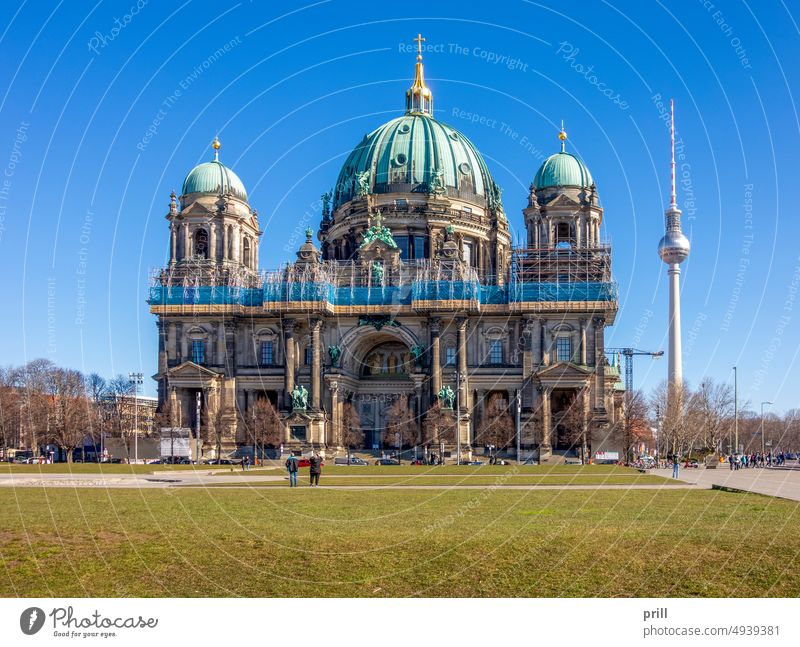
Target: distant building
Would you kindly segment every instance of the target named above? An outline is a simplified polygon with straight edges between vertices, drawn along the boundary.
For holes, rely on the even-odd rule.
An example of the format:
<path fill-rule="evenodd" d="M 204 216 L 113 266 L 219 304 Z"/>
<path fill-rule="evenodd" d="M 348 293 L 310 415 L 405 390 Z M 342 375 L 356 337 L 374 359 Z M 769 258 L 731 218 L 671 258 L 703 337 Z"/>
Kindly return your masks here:
<path fill-rule="evenodd" d="M 561 146 L 534 174 L 524 215 L 528 244 L 514 248 L 499 189 L 482 155 L 464 134 L 434 118 L 432 93 L 425 83 L 420 53 L 413 85 L 406 91 L 406 111 L 365 136 L 344 162 L 333 190 L 324 196 L 316 246 L 310 228 L 293 264 L 259 274 L 260 224 L 241 179 L 219 160 L 220 141 L 214 140 L 214 159 L 196 167 L 186 176 L 180 197 L 172 193 L 169 211 L 169 265 L 158 272 L 149 295 L 150 311 L 158 317 L 158 381 L 160 403 L 170 403 L 178 426 L 195 428 L 197 393 L 203 411 L 222 419 L 226 449 L 251 445 L 246 419 L 258 398 L 268 398 L 282 414 L 285 446 L 341 448 L 343 405 L 350 402 L 360 414 L 367 448 L 393 446 L 386 432 L 386 410 L 402 398 L 420 423 L 434 402 L 460 383 L 459 431 L 464 451 L 477 444 L 474 435 L 490 397 L 497 394 L 512 411 L 518 391 L 521 398 L 521 445 L 546 460 L 573 447 L 582 431 L 591 449 L 622 452 L 620 371 L 609 363 L 604 352 L 605 327 L 613 324 L 618 310 L 617 287 L 611 275 L 611 248 L 600 240 L 603 214 L 596 185 L 586 165 L 566 149 L 566 132 L 560 132 Z M 581 416 L 566 415 L 570 407 L 580 409 Z"/>
<path fill-rule="evenodd" d="M 136 396 L 132 395 L 104 395 L 100 401 L 105 420 L 104 429 L 110 431 L 118 431 L 123 436 L 133 436 L 137 428 L 140 437 L 148 436 L 154 432 L 155 418 L 158 405 L 158 397 Z"/>

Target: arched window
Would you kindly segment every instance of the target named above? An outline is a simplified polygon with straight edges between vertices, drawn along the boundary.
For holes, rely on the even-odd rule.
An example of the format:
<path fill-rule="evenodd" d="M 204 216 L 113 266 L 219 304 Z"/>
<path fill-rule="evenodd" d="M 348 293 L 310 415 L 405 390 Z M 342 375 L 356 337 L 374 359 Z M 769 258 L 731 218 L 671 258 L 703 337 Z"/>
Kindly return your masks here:
<path fill-rule="evenodd" d="M 203 228 L 200 228 L 195 231 L 194 240 L 194 256 L 207 259 L 209 255 L 209 240 L 207 230 Z"/>
<path fill-rule="evenodd" d="M 249 237 L 245 237 L 243 243 L 243 262 L 246 267 L 251 267 L 251 246 Z"/>
<path fill-rule="evenodd" d="M 557 224 L 556 229 L 556 245 L 559 246 L 571 245 L 573 241 L 571 234 L 571 228 L 569 224 L 563 222 Z"/>

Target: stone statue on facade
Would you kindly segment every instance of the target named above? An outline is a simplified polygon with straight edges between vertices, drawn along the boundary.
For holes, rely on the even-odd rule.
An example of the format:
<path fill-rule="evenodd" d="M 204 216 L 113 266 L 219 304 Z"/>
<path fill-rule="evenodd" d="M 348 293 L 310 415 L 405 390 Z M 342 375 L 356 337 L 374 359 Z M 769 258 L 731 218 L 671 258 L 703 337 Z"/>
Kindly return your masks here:
<path fill-rule="evenodd" d="M 455 393 L 449 385 L 444 385 L 438 393 L 437 396 L 441 402 L 443 408 L 448 409 L 453 409 L 455 400 Z"/>
<path fill-rule="evenodd" d="M 304 386 L 297 384 L 291 394 L 292 404 L 293 410 L 306 410 L 308 403 L 308 391 Z"/>
<path fill-rule="evenodd" d="M 328 347 L 328 351 L 331 361 L 332 367 L 339 368 L 339 363 L 341 356 L 342 352 L 340 347 L 336 345 L 332 345 Z"/>

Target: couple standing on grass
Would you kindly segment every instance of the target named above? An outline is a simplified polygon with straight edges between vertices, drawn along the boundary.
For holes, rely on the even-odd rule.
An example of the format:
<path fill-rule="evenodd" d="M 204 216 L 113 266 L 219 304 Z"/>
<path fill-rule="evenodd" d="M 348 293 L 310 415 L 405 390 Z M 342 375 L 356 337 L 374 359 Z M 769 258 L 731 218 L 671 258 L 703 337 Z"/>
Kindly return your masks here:
<path fill-rule="evenodd" d="M 310 487 L 317 487 L 319 484 L 319 479 L 321 474 L 322 464 L 322 460 L 318 453 L 315 451 L 309 459 L 310 467 Z M 297 487 L 297 474 L 299 465 L 296 457 L 292 455 L 288 457 L 285 465 L 289 474 L 290 487 Z"/>

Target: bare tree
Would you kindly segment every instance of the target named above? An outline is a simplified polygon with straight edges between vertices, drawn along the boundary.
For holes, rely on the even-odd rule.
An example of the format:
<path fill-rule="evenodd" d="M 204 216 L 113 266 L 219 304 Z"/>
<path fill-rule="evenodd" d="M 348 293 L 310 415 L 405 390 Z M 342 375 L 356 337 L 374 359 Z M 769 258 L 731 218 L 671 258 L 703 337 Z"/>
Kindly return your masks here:
<path fill-rule="evenodd" d="M 357 410 L 352 403 L 346 402 L 343 406 L 341 437 L 341 441 L 347 450 L 348 464 L 350 463 L 351 452 L 352 448 L 363 445 L 364 437 L 361 420 Z"/>
<path fill-rule="evenodd" d="M 560 419 L 560 423 L 566 429 L 567 440 L 572 447 L 577 448 L 580 452 L 581 462 L 587 463 L 588 443 L 589 411 L 584 411 L 583 396 L 583 391 L 576 391 L 563 414 Z"/>
<path fill-rule="evenodd" d="M 661 442 L 666 451 L 667 455 L 678 456 L 691 447 L 691 434 L 692 424 L 687 415 L 689 408 L 690 393 L 685 383 L 672 386 L 665 379 L 653 391 L 650 398 L 650 407 L 660 422 L 661 430 Z M 674 397 L 669 397 L 671 390 Z"/>
<path fill-rule="evenodd" d="M 57 368 L 50 373 L 47 380 L 49 419 L 48 439 L 55 443 L 65 452 L 68 464 L 72 462 L 75 448 L 81 445 L 88 434 L 93 436 L 95 409 L 86 396 L 84 379 L 80 372 L 74 370 Z"/>
<path fill-rule="evenodd" d="M 699 384 L 697 388 L 690 396 L 688 414 L 693 424 L 697 425 L 696 429 L 692 430 L 692 435 L 697 437 L 699 445 L 710 452 L 722 452 L 722 437 L 727 434 L 729 425 L 732 419 L 734 411 L 734 395 L 732 387 L 728 384 L 716 382 L 713 378 L 706 377 Z"/>
<path fill-rule="evenodd" d="M 264 457 L 264 448 L 267 446 L 276 447 L 280 445 L 283 439 L 283 423 L 279 414 L 268 398 L 264 397 L 258 399 L 252 409 L 251 414 L 251 431 L 253 439 L 255 445 L 261 447 L 261 456 Z"/>
<path fill-rule="evenodd" d="M 477 425 L 475 443 L 487 446 L 493 446 L 495 450 L 507 448 L 515 438 L 515 425 L 504 400 L 499 394 L 495 393 L 490 398 L 487 404 L 484 415 Z"/>
<path fill-rule="evenodd" d="M 398 450 L 405 446 L 416 446 L 418 438 L 418 427 L 413 415 L 408 406 L 407 400 L 404 396 L 400 396 L 392 405 L 386 413 L 387 434 L 396 437 L 399 445 Z M 400 460 L 400 456 L 398 451 L 398 460 Z"/>
<path fill-rule="evenodd" d="M 454 443 L 456 439 L 456 423 L 455 412 L 449 409 L 443 409 L 441 401 L 437 401 L 427 412 L 423 423 L 424 437 L 426 443 L 438 445 L 441 452 L 445 445 Z"/>

